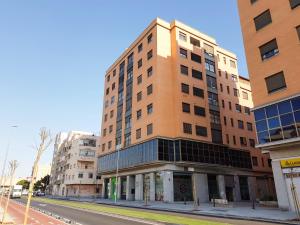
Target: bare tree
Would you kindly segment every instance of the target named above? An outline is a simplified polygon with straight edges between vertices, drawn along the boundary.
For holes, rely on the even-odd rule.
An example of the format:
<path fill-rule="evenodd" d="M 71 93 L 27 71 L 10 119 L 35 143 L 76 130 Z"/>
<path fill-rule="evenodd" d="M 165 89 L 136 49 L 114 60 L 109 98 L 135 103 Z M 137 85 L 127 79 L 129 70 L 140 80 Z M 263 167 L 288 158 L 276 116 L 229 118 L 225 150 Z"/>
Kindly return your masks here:
<path fill-rule="evenodd" d="M 9 205 L 10 197 L 12 189 L 14 176 L 15 175 L 15 171 L 18 165 L 16 160 L 14 160 L 9 162 L 9 175 L 10 177 L 9 190 L 6 203 L 2 218 L 2 223 L 5 223 L 5 219 L 7 211 Z"/>
<path fill-rule="evenodd" d="M 36 178 L 38 166 L 38 163 L 40 159 L 43 152 L 48 148 L 52 141 L 50 134 L 50 131 L 45 128 L 42 128 L 41 127 L 39 137 L 40 135 L 40 144 L 41 145 L 33 147 L 36 149 L 37 153 L 33 168 L 32 173 L 31 179 L 29 187 L 27 203 L 25 211 L 24 222 L 24 223 L 22 224 L 27 225 L 28 215 L 31 199 L 34 185 Z"/>

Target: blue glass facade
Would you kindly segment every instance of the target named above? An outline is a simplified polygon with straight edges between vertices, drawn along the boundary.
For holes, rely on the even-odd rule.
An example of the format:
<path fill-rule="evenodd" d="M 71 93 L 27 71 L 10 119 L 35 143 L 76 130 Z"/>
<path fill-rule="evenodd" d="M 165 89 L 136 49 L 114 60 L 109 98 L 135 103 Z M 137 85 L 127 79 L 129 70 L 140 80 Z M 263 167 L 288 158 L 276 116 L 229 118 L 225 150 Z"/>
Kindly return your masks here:
<path fill-rule="evenodd" d="M 184 162 L 216 164 L 233 167 L 246 168 L 251 169 L 252 167 L 250 153 L 246 151 L 231 149 L 224 145 L 219 145 L 186 140 L 153 139 L 149 141 L 123 149 L 119 151 L 119 169 L 130 168 L 130 167 L 139 166 L 156 162 Z M 109 154 L 98 158 L 98 172 L 115 171 L 117 166 L 118 151 Z"/>
<path fill-rule="evenodd" d="M 277 103 L 261 108 L 254 110 L 255 121 L 258 140 L 258 144 L 263 144 L 276 141 L 298 137 L 300 136 L 300 97 L 297 97 Z"/>

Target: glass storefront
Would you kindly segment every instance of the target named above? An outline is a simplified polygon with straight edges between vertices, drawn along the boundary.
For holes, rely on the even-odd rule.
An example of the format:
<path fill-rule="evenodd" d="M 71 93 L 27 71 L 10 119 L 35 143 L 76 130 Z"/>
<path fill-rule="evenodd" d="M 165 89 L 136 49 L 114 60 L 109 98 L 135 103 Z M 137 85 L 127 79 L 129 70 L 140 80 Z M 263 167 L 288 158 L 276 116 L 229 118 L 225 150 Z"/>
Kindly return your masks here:
<path fill-rule="evenodd" d="M 163 186 L 163 181 L 162 172 L 158 172 L 156 173 L 155 174 L 155 200 L 158 201 L 163 201 L 164 197 Z"/>
<path fill-rule="evenodd" d="M 241 196 L 241 200 L 250 200 L 249 190 L 248 183 L 248 177 L 242 176 L 239 177 L 240 190 Z"/>
<path fill-rule="evenodd" d="M 220 198 L 219 193 L 218 185 L 216 175 L 212 174 L 208 174 L 207 176 L 208 180 L 208 184 L 209 196 L 209 200 L 213 199 L 214 198 Z"/>
<path fill-rule="evenodd" d="M 192 176 L 191 174 L 179 173 L 174 173 L 173 176 L 174 195 L 174 201 L 193 201 L 193 197 L 192 182 Z"/>

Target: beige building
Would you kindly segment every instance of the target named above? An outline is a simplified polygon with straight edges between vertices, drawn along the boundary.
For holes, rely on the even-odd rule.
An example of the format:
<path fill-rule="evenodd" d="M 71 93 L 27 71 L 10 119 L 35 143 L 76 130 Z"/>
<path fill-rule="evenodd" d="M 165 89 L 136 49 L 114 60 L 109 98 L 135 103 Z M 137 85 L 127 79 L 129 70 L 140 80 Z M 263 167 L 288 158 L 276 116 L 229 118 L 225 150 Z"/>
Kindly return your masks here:
<path fill-rule="evenodd" d="M 96 161 L 97 137 L 91 133 L 78 131 L 72 131 L 68 133 L 59 133 L 56 137 L 55 141 L 53 158 L 51 172 L 49 190 L 52 195 L 65 196 L 95 196 L 100 192 L 100 188 L 96 173 Z"/>
<path fill-rule="evenodd" d="M 300 0 L 278 0 L 274 1 L 268 0 L 239 0 L 238 4 L 246 54 L 252 89 L 254 106 L 254 111 L 258 142 L 256 147 L 261 148 L 265 153 L 269 153 L 272 160 L 272 166 L 274 174 L 278 203 L 281 208 L 295 210 L 296 197 L 300 198 L 300 158 L 300 75 Z M 292 185 L 295 185 L 297 191 L 293 191 Z"/>
<path fill-rule="evenodd" d="M 250 110 L 253 106 L 249 80 L 238 75 L 237 59 L 235 54 L 220 47 L 215 39 L 192 28 L 178 21 L 166 22 L 158 18 L 154 20 L 111 66 L 106 73 L 101 137 L 98 162 L 98 171 L 103 179 L 102 195 L 106 198 L 116 198 L 130 200 L 142 200 L 146 198 L 152 201 L 163 201 L 167 202 L 200 200 L 198 202 L 207 202 L 214 198 L 233 201 L 261 199 L 274 195 L 269 156 L 254 147 L 255 143 L 254 119 Z"/>

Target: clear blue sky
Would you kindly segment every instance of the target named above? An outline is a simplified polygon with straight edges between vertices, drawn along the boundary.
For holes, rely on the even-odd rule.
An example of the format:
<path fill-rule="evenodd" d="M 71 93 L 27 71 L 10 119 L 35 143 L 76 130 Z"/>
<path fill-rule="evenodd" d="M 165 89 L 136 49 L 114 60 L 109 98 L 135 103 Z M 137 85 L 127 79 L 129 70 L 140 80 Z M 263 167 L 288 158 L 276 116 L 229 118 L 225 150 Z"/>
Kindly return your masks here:
<path fill-rule="evenodd" d="M 2 0 L 0 4 L 0 112 L 0 163 L 1 169 L 5 150 L 10 136 L 11 138 L 11 151 L 8 158 L 18 160 L 20 165 L 17 171 L 17 176 L 29 176 L 34 158 L 34 150 L 30 147 L 34 142 L 38 142 L 38 132 L 40 127 L 44 126 L 50 129 L 53 135 L 60 131 L 81 130 L 99 133 L 100 121 L 102 108 L 103 78 L 106 70 L 155 17 L 159 17 L 167 21 L 177 19 L 217 39 L 219 45 L 236 53 L 239 59 L 238 63 L 240 74 L 247 76 L 247 70 L 237 9 L 236 0 L 196 0 L 190 1 L 168 0 L 154 0 L 150 1 L 132 0 L 124 1 L 118 0 L 102 1 L 91 0 L 87 1 L 71 0 L 26 1 Z M 42 159 L 41 164 L 50 163 L 52 157 L 53 147 L 47 150 Z M 10 129 L 9 125 L 19 124 L 19 129 Z"/>

